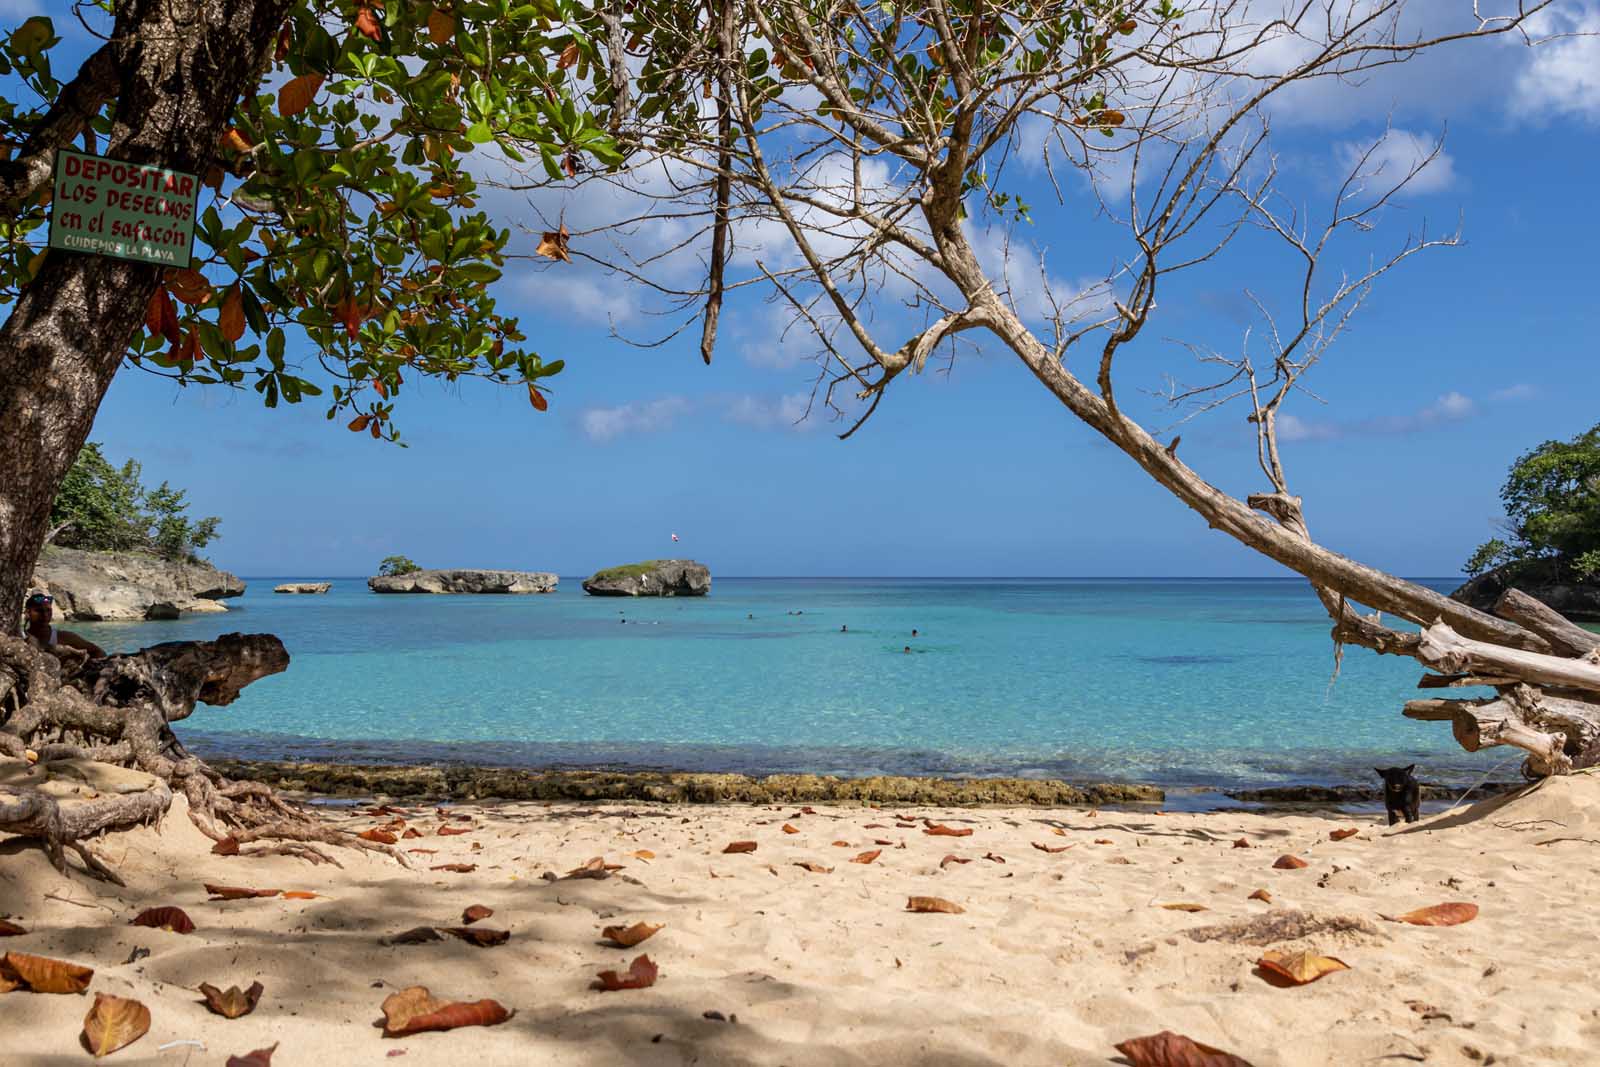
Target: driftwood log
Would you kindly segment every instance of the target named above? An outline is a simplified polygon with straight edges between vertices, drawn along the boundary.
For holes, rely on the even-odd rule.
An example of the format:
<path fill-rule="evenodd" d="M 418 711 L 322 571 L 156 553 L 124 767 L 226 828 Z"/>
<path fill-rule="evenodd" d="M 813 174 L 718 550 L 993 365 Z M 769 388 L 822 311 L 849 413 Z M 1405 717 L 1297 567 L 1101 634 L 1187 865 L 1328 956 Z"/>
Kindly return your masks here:
<path fill-rule="evenodd" d="M 178 792 L 187 799 L 190 819 L 224 854 L 273 852 L 298 856 L 316 862 L 337 862 L 320 845 L 338 845 L 384 851 L 405 862 L 397 851 L 334 831 L 310 811 L 290 803 L 262 783 L 231 781 L 185 750 L 170 726 L 192 714 L 197 702 L 225 707 L 251 682 L 285 670 L 290 660 L 280 640 L 272 635 L 225 634 L 213 641 L 163 643 L 132 654 L 90 659 L 70 648 L 47 652 L 21 638 L 0 635 L 0 832 L 38 838 L 59 868 L 68 848 L 81 857 L 91 874 L 116 880 L 115 874 L 89 852 L 85 842 L 105 833 L 160 821 Z"/>

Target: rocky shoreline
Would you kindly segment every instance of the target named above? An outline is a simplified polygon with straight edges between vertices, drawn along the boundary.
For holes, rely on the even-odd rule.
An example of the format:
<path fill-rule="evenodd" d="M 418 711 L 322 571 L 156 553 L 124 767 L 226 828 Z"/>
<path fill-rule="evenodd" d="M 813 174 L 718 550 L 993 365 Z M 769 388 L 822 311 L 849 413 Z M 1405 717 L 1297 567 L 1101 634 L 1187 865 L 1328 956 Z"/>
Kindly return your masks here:
<path fill-rule="evenodd" d="M 46 546 L 34 568 L 30 588 L 54 595 L 58 621 L 126 621 L 175 619 L 185 614 L 227 611 L 221 600 L 244 595 L 246 584 L 232 574 L 199 561 L 171 561 L 134 553 L 102 553 Z"/>

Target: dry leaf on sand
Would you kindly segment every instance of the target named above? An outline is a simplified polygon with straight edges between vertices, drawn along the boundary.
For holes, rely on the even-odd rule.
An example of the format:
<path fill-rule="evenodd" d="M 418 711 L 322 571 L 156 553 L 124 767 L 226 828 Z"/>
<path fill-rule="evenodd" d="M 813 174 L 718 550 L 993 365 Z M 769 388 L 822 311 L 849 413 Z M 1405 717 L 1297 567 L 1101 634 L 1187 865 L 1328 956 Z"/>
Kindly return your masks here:
<path fill-rule="evenodd" d="M 1132 1067 L 1252 1067 L 1244 1059 L 1169 1031 L 1163 1031 L 1157 1034 L 1123 1041 L 1114 1046 L 1127 1060 Z"/>
<path fill-rule="evenodd" d="M 473 1002 L 445 1002 L 433 998 L 426 986 L 413 986 L 390 995 L 383 1001 L 382 1010 L 385 1017 L 384 1034 L 390 1037 L 403 1036 L 425 1031 L 448 1030 L 466 1026 L 490 1026 L 505 1022 L 512 1014 L 495 1000 L 484 999 Z"/>
<path fill-rule="evenodd" d="M 470 873 L 476 869 L 476 864 L 472 863 L 448 863 L 432 866 L 430 870 L 457 873 Z"/>
<path fill-rule="evenodd" d="M 1357 828 L 1348 828 L 1330 831 L 1329 838 L 1333 841 L 1341 841 L 1356 836 L 1361 831 Z"/>
<path fill-rule="evenodd" d="M 1056 854 L 1064 852 L 1074 847 L 1074 845 L 1070 844 L 1059 846 L 1052 846 L 1041 843 L 1035 842 L 1031 844 L 1035 849 L 1052 854 Z"/>
<path fill-rule="evenodd" d="M 202 983 L 198 988 L 209 1010 L 228 1019 L 235 1019 L 253 1012 L 264 990 L 261 982 L 255 981 L 245 990 L 241 990 L 236 986 L 230 986 L 225 992 L 208 983 Z"/>
<path fill-rule="evenodd" d="M 395 833 L 380 827 L 375 827 L 363 831 L 355 835 L 362 839 L 383 844 L 395 844 L 398 839 Z"/>
<path fill-rule="evenodd" d="M 464 909 L 462 917 L 463 923 L 469 925 L 475 922 L 491 917 L 494 913 L 493 909 L 483 905 L 474 904 Z"/>
<path fill-rule="evenodd" d="M 816 863 L 800 861 L 793 864 L 803 868 L 813 873 L 824 874 L 831 874 L 835 868 Z"/>
<path fill-rule="evenodd" d="M 1295 855 L 1289 854 L 1284 854 L 1277 858 L 1271 866 L 1275 869 L 1302 869 L 1308 866 L 1308 862 Z"/>
<path fill-rule="evenodd" d="M 655 983 L 658 973 L 658 967 L 646 954 L 636 957 L 626 972 L 620 973 L 614 970 L 601 971 L 591 987 L 603 991 L 615 991 L 647 988 Z"/>
<path fill-rule="evenodd" d="M 924 834 L 935 836 L 946 836 L 959 837 L 972 835 L 973 831 L 971 827 L 955 828 L 941 824 L 930 824 L 923 829 Z"/>
<path fill-rule="evenodd" d="M 82 1039 L 85 1045 L 98 1059 L 130 1044 L 146 1034 L 150 1028 L 151 1016 L 147 1007 L 137 1000 L 97 992 L 94 1004 L 84 1019 Z"/>
<path fill-rule="evenodd" d="M 178 934 L 189 934 L 195 929 L 194 924 L 182 909 L 172 906 L 165 906 L 146 909 L 133 919 L 129 924 L 160 929 L 165 929 Z"/>
<path fill-rule="evenodd" d="M 1297 986 L 1307 984 L 1336 971 L 1349 969 L 1347 964 L 1337 958 L 1321 956 L 1309 951 L 1290 953 L 1268 949 L 1257 962 L 1261 976 L 1272 984 Z"/>
<path fill-rule="evenodd" d="M 391 945 L 404 945 L 417 944 L 442 940 L 441 935 L 431 926 L 419 926 L 395 935 L 387 939 L 387 943 Z"/>
<path fill-rule="evenodd" d="M 922 913 L 938 913 L 959 914 L 964 913 L 965 909 L 959 905 L 942 898 L 926 896 L 910 896 L 906 906 L 907 911 Z"/>
<path fill-rule="evenodd" d="M 652 860 L 656 858 L 656 854 L 650 850 L 644 849 L 640 849 L 631 854 L 636 858 L 646 861 Z"/>
<path fill-rule="evenodd" d="M 618 925 L 605 927 L 602 931 L 602 937 L 621 947 L 630 948 L 646 940 L 663 928 L 663 924 L 653 924 L 639 922 L 626 927 Z"/>
<path fill-rule="evenodd" d="M 0 920 L 0 936 L 14 936 L 28 933 L 23 927 L 5 920 Z"/>
<path fill-rule="evenodd" d="M 786 834 L 798 834 L 800 831 L 795 827 L 788 823 L 784 823 L 781 829 Z"/>
<path fill-rule="evenodd" d="M 866 851 L 860 853 L 851 859 L 850 862 L 861 864 L 872 864 L 881 854 L 881 849 Z"/>
<path fill-rule="evenodd" d="M 247 1054 L 230 1056 L 226 1062 L 225 1067 L 271 1067 L 271 1058 L 278 1046 L 275 1042 L 271 1047 L 255 1050 Z"/>
<path fill-rule="evenodd" d="M 1471 903 L 1456 902 L 1440 904 L 1422 908 L 1397 916 L 1383 916 L 1392 921 L 1424 926 L 1453 926 L 1471 921 L 1477 917 L 1479 910 L 1478 905 Z"/>
<path fill-rule="evenodd" d="M 231 900 L 255 898 L 268 898 L 278 896 L 282 890 L 276 889 L 259 889 L 218 885 L 208 883 L 203 886 L 212 899 Z"/>
<path fill-rule="evenodd" d="M 1241 838 L 1233 841 L 1232 848 L 1239 849 L 1247 849 L 1253 847 L 1247 839 Z"/>
<path fill-rule="evenodd" d="M 1266 903 L 1271 903 L 1272 897 L 1268 890 L 1262 888 L 1251 893 L 1247 899 L 1264 901 Z"/>
<path fill-rule="evenodd" d="M 4 957 L 4 966 L 0 968 L 0 979 L 15 978 L 34 992 L 60 994 L 83 993 L 88 987 L 95 971 L 91 968 L 56 959 L 17 952 L 7 952 Z"/>
<path fill-rule="evenodd" d="M 1181 903 L 1167 903 L 1160 905 L 1163 909 L 1186 912 L 1200 912 L 1209 910 L 1206 906 L 1201 904 L 1180 902 Z"/>
<path fill-rule="evenodd" d="M 960 864 L 964 864 L 972 862 L 969 858 L 962 858 L 952 854 L 948 854 L 941 860 L 939 865 L 941 869 L 945 869 L 950 863 Z"/>
<path fill-rule="evenodd" d="M 287 890 L 282 892 L 281 896 L 287 900 L 304 900 L 317 899 L 319 895 L 316 892 L 306 891 Z"/>
<path fill-rule="evenodd" d="M 476 926 L 464 926 L 462 927 L 443 927 L 437 928 L 440 932 L 449 934 L 480 947 L 490 947 L 506 943 L 510 935 L 509 931 Z"/>
<path fill-rule="evenodd" d="M 722 851 L 724 854 L 741 853 L 748 853 L 755 852 L 757 848 L 757 841 L 735 841 L 728 844 Z"/>

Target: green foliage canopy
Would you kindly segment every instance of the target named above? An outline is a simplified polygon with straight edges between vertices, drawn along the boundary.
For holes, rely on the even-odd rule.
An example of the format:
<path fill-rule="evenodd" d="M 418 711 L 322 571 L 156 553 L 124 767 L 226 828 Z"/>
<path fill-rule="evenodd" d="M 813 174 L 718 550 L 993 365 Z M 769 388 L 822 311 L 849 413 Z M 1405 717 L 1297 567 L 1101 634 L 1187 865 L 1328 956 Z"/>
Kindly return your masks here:
<path fill-rule="evenodd" d="M 407 557 L 402 555 L 389 555 L 382 560 L 378 569 L 379 576 L 398 576 L 417 572 L 424 569 Z"/>
<path fill-rule="evenodd" d="M 1600 580 L 1600 424 L 1568 441 L 1547 441 L 1517 459 L 1500 491 L 1507 513 L 1507 538 L 1494 538 L 1479 547 L 1463 568 L 1473 576 L 1495 567 L 1509 566 L 1513 571 L 1543 562 L 1569 567 L 1581 580 Z"/>
<path fill-rule="evenodd" d="M 53 504 L 50 521 L 53 528 L 62 527 L 55 541 L 65 546 L 97 551 L 150 552 L 170 561 L 196 558 L 196 552 L 217 538 L 220 518 L 210 517 L 194 520 L 187 515 L 186 491 L 172 489 L 166 481 L 151 489 L 141 483 L 141 465 L 131 458 L 118 468 L 106 459 L 98 443 L 90 442 L 80 451 Z"/>

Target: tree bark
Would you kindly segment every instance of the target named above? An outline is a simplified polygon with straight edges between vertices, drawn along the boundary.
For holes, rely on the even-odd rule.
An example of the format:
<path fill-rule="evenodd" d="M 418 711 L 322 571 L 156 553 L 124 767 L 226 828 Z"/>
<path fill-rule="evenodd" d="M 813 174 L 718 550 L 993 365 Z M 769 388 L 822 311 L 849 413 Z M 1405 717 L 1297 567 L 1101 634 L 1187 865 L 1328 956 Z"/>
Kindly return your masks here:
<path fill-rule="evenodd" d="M 1458 742 L 1469 752 L 1496 745 L 1511 745 L 1528 751 L 1532 760 L 1528 771 L 1535 775 L 1565 773 L 1600 763 L 1600 704 L 1553 697 L 1525 684 L 1502 688 L 1500 696 L 1484 700 L 1452 700 L 1428 699 L 1408 701 L 1403 712 L 1407 717 L 1426 721 L 1449 721 Z"/>
<path fill-rule="evenodd" d="M 1585 656 L 1600 649 L 1600 635 L 1580 627 L 1538 599 L 1513 588 L 1508 588 L 1494 604 L 1494 613 L 1541 635 L 1560 654 L 1572 656 Z"/>
<path fill-rule="evenodd" d="M 52 249 L 0 330 L 0 517 L 0 620 L 17 619 L 34 562 L 43 544 L 52 500 L 83 442 L 162 272 L 159 266 Z M 129 0 L 118 5 L 112 41 L 88 60 L 26 146 L 18 165 L 0 177 L 11 192 L 33 192 L 47 177 L 56 152 L 84 129 L 87 118 L 114 96 L 116 117 L 105 154 L 118 159 L 202 174 L 242 91 L 254 89 L 291 0 Z"/>

